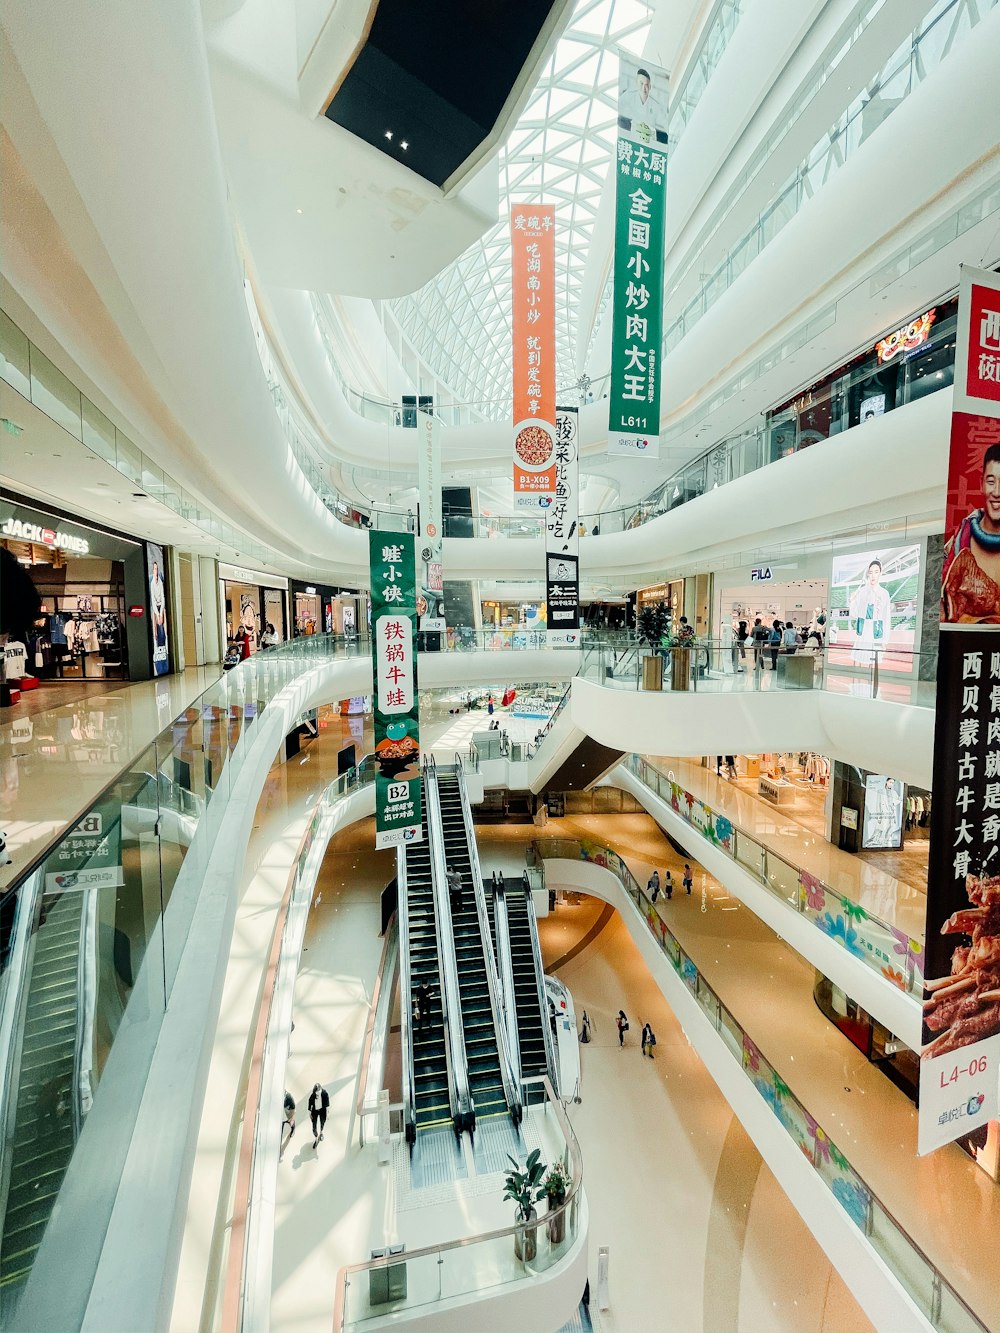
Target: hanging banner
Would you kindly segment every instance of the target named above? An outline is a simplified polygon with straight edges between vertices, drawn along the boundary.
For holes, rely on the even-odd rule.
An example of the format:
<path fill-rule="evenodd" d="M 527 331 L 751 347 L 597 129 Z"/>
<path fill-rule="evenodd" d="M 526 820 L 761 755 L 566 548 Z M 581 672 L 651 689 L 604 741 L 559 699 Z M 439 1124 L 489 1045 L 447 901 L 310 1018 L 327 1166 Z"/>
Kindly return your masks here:
<path fill-rule="evenodd" d="M 376 817 L 376 850 L 422 839 L 422 823 L 419 724 L 416 658 L 416 580 L 414 535 L 400 533 L 369 532 L 374 701 Z"/>
<path fill-rule="evenodd" d="M 660 361 L 661 356 L 667 144 L 668 74 L 661 69 L 620 51 L 612 335 L 608 454 L 657 458 L 659 453 Z"/>
<path fill-rule="evenodd" d="M 1000 275 L 962 266 L 960 283 L 946 516 L 926 926 L 926 956 L 919 1112 L 918 1153 L 925 1154 L 959 1137 L 977 1148 L 985 1145 L 988 1121 L 1000 1117 L 1000 792 L 1000 585 L 996 559 L 1000 551 Z"/>
<path fill-rule="evenodd" d="M 441 454 L 440 422 L 430 413 L 419 411 L 417 415 L 419 436 L 418 457 L 419 522 L 421 587 L 417 602 L 418 623 L 420 631 L 441 632 L 446 629 L 443 596 Z"/>
<path fill-rule="evenodd" d="M 549 646 L 576 646 L 580 640 L 578 532 L 579 527 L 578 408 L 560 408 L 556 411 L 555 492 L 553 502 L 546 512 L 546 566 L 547 642 Z"/>
<path fill-rule="evenodd" d="M 551 205 L 514 205 L 511 210 L 514 452 L 513 467 L 514 506 L 521 508 L 547 508 L 555 491 L 555 252 L 555 208 Z"/>

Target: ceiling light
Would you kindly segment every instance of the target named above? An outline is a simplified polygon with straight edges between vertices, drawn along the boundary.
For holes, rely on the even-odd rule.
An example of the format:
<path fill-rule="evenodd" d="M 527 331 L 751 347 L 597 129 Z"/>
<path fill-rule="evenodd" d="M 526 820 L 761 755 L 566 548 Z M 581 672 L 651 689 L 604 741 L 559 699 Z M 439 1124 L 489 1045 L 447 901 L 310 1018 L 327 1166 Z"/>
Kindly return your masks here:
<path fill-rule="evenodd" d="M 386 129 L 384 138 L 391 141 L 393 137 L 393 131 L 390 129 Z"/>
<path fill-rule="evenodd" d="M 401 140 L 401 147 L 404 151 L 408 149 L 409 145 L 406 140 Z"/>
<path fill-rule="evenodd" d="M 299 209 L 296 209 L 296 214 L 301 215 L 303 211 L 301 208 L 297 208 Z"/>

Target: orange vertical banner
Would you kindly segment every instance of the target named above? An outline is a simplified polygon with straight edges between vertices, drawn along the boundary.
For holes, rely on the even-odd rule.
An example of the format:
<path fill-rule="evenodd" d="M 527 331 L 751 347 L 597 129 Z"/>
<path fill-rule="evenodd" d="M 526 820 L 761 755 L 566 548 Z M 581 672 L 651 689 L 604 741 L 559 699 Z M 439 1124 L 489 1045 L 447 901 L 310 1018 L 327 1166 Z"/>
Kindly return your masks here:
<path fill-rule="evenodd" d="M 555 442 L 556 410 L 555 295 L 555 208 L 551 205 L 514 205 L 511 210 L 514 450 L 513 467 L 514 504 L 518 507 L 547 507 L 556 489 Z"/>

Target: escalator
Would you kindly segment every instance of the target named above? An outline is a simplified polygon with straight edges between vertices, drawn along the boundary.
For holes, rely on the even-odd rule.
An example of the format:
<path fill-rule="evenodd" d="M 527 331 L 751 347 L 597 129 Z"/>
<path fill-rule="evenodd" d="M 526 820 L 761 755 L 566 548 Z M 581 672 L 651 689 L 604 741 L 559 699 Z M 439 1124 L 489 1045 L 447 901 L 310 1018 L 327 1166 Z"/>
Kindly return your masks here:
<path fill-rule="evenodd" d="M 497 912 L 499 948 L 509 950 L 513 1005 L 507 1002 L 508 1021 L 516 1023 L 521 1079 L 547 1074 L 554 1090 L 559 1095 L 557 1076 L 558 1064 L 554 1057 L 548 1002 L 546 997 L 534 907 L 526 878 L 503 880 L 504 911 Z M 545 1095 L 542 1085 L 530 1085 L 525 1091 L 525 1101 L 544 1101 Z"/>
<path fill-rule="evenodd" d="M 407 1118 L 406 1135 L 412 1143 L 416 1130 L 453 1122 L 455 1107 L 454 1082 L 451 1073 L 445 1018 L 447 1012 L 440 967 L 438 930 L 425 782 L 422 841 L 400 847 L 397 854 L 401 943 L 401 1026 L 404 1037 L 404 1101 Z M 430 988 L 431 1000 L 428 1013 L 420 1024 L 414 1023 L 412 998 L 422 981 Z"/>
<path fill-rule="evenodd" d="M 520 1098 L 516 1093 L 500 1014 L 497 979 L 488 933 L 490 928 L 470 812 L 465 798 L 461 770 L 438 772 L 431 792 L 437 797 L 444 865 L 459 871 L 463 888 L 461 905 L 453 906 L 451 913 L 468 1081 L 476 1119 L 510 1113 L 517 1124 L 520 1118 Z"/>
<path fill-rule="evenodd" d="M 9 1309 L 11 1294 L 28 1276 L 72 1156 L 78 1132 L 76 1073 L 81 948 L 85 895 L 77 890 L 42 895 L 25 1002 L 13 1136 L 10 1146 L 10 1173 L 0 1246 L 0 1279 L 4 1309 Z"/>

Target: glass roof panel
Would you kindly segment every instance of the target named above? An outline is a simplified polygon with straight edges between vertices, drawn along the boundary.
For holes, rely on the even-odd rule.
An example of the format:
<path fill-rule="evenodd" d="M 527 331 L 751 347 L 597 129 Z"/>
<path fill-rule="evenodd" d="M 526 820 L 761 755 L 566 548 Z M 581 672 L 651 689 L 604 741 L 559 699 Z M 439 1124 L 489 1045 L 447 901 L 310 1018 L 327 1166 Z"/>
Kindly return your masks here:
<path fill-rule="evenodd" d="M 501 218 L 485 236 L 416 293 L 385 304 L 390 318 L 400 325 L 437 376 L 452 387 L 460 401 L 473 405 L 487 418 L 502 419 L 509 415 L 511 403 L 510 261 L 507 212 L 511 203 L 555 203 L 557 207 L 556 261 L 557 384 L 563 390 L 576 381 L 577 337 L 589 342 L 591 327 L 578 329 L 579 298 L 590 238 L 614 147 L 619 45 L 640 53 L 652 18 L 643 0 L 578 0 L 571 20 L 500 155 Z"/>

